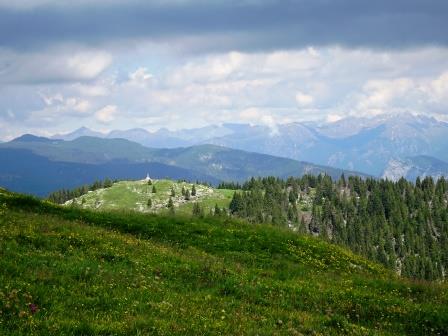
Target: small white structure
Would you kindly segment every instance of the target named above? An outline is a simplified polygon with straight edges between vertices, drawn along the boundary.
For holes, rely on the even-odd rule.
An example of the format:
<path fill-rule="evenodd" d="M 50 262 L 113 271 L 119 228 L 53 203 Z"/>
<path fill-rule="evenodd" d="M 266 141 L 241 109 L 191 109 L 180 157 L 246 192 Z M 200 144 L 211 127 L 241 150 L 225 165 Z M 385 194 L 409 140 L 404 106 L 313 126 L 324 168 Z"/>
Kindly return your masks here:
<path fill-rule="evenodd" d="M 153 180 L 151 179 L 148 173 L 145 179 L 144 179 L 146 182 L 151 181 Z"/>

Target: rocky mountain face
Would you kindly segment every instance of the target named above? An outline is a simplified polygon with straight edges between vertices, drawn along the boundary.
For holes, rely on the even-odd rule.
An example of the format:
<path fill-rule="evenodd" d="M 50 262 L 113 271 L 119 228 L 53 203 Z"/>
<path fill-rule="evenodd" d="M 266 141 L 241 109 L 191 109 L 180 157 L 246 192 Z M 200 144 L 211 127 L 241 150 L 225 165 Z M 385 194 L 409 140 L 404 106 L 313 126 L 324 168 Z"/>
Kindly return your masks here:
<path fill-rule="evenodd" d="M 414 182 L 417 177 L 423 178 L 427 176 L 431 176 L 436 179 L 443 177 L 448 178 L 448 163 L 429 156 L 418 156 L 414 157 L 410 157 L 403 159 L 391 159 L 383 172 L 382 177 L 394 181 L 396 181 L 402 177 L 403 177 Z"/>

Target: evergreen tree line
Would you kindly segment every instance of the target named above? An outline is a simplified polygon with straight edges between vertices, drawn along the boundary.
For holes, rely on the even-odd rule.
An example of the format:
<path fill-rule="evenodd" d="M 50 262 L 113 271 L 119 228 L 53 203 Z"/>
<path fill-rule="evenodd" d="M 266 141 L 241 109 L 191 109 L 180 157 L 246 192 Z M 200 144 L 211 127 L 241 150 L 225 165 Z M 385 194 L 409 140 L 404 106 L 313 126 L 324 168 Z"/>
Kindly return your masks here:
<path fill-rule="evenodd" d="M 81 196 L 88 193 L 90 191 L 94 191 L 98 189 L 111 187 L 114 183 L 119 180 L 112 180 L 108 178 L 102 181 L 99 180 L 89 185 L 85 185 L 74 189 L 63 189 L 53 192 L 49 195 L 47 199 L 52 202 L 59 204 L 62 204 L 70 200 Z"/>
<path fill-rule="evenodd" d="M 242 185 L 242 190 L 235 192 L 229 207 L 230 214 L 253 222 L 287 226 L 299 232 L 317 235 L 331 242 L 346 246 L 352 250 L 397 271 L 404 276 L 432 280 L 446 278 L 448 263 L 448 182 L 443 177 L 436 181 L 430 177 L 419 179 L 414 183 L 401 179 L 396 182 L 380 179 L 352 177 L 347 179 L 342 175 L 339 180 L 333 181 L 330 176 L 323 175 L 317 176 L 307 176 L 300 178 L 291 178 L 284 180 L 272 177 L 252 179 Z"/>
<path fill-rule="evenodd" d="M 217 189 L 225 189 L 234 190 L 238 190 L 242 189 L 242 185 L 237 182 L 222 182 L 218 184 Z"/>

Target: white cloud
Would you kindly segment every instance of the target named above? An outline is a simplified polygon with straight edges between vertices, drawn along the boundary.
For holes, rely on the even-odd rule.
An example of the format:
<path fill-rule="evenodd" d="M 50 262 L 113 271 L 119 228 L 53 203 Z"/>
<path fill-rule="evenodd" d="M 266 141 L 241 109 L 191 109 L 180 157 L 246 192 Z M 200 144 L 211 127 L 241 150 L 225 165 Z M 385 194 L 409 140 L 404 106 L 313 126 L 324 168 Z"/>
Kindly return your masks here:
<path fill-rule="evenodd" d="M 336 122 L 342 119 L 343 119 L 343 117 L 337 114 L 328 114 L 326 118 L 326 121 L 330 123 Z"/>
<path fill-rule="evenodd" d="M 55 111 L 58 113 L 76 111 L 74 112 L 84 113 L 88 112 L 91 106 L 89 101 L 81 98 L 73 97 L 64 98 L 60 92 L 52 96 L 46 96 L 41 93 L 42 98 L 47 107 L 55 107 Z"/>
<path fill-rule="evenodd" d="M 78 53 L 68 58 L 63 64 L 66 63 L 67 69 L 70 73 L 78 73 L 78 76 L 82 79 L 88 79 L 97 77 L 100 73 L 110 65 L 112 61 L 112 58 L 110 54 L 103 52 L 88 51 L 86 52 Z"/>
<path fill-rule="evenodd" d="M 114 56 L 114 64 L 107 65 L 112 58 L 98 56 L 97 60 L 65 54 L 64 59 L 55 64 L 69 64 L 62 72 L 54 73 L 54 64 L 50 67 L 42 66 L 40 73 L 30 75 L 37 80 L 32 85 L 19 80 L 27 67 L 19 67 L 25 60 L 14 61 L 11 66 L 0 66 L 0 82 L 5 80 L 3 74 L 7 74 L 10 81 L 15 77 L 15 84 L 0 84 L 0 115 L 9 109 L 15 113 L 15 118 L 5 116 L 5 120 L 21 120 L 25 123 L 32 121 L 35 126 L 39 121 L 45 126 L 50 121 L 55 125 L 72 124 L 73 128 L 88 124 L 94 127 L 131 128 L 143 123 L 156 127 L 184 128 L 223 122 L 244 122 L 267 125 L 275 132 L 276 125 L 286 122 L 302 120 L 320 120 L 335 121 L 348 115 L 372 115 L 382 113 L 400 113 L 404 111 L 435 115 L 441 118 L 448 113 L 448 48 L 429 48 L 394 52 L 311 47 L 302 50 L 282 51 L 263 53 L 245 53 L 237 52 L 199 56 L 185 56 L 183 60 L 170 58 L 165 64 L 158 59 L 143 59 L 151 50 L 134 60 L 130 54 L 124 60 Z M 66 83 L 48 83 L 48 79 L 59 77 L 71 80 Z M 0 52 L 0 64 L 10 64 L 1 60 L 12 60 Z M 125 64 L 127 69 L 131 66 L 132 71 L 122 71 L 120 64 Z M 92 77 L 86 81 L 75 76 Z"/>
<path fill-rule="evenodd" d="M 95 115 L 96 120 L 104 124 L 108 124 L 114 120 L 118 110 L 117 106 L 113 105 L 107 105 L 96 112 Z"/>
<path fill-rule="evenodd" d="M 91 97 L 98 97 L 107 96 L 110 92 L 109 88 L 107 86 L 103 85 L 92 85 L 76 84 L 72 87 L 81 95 Z"/>
<path fill-rule="evenodd" d="M 153 77 L 153 76 L 148 70 L 146 67 L 140 67 L 133 72 L 129 74 L 129 82 L 127 82 L 131 85 L 140 86 L 145 86 Z"/>
<path fill-rule="evenodd" d="M 422 89 L 429 95 L 431 101 L 436 102 L 442 101 L 447 103 L 448 105 L 448 71 L 442 73 L 439 77 L 430 82 L 429 86 Z"/>
<path fill-rule="evenodd" d="M 0 83 L 15 83 L 30 84 L 60 82 L 77 82 L 91 80 L 97 77 L 112 64 L 112 57 L 108 52 L 86 50 L 71 52 L 69 46 L 66 49 L 48 50 L 44 52 L 19 54 L 15 52 L 0 49 Z"/>
<path fill-rule="evenodd" d="M 169 74 L 167 78 L 167 83 L 172 86 L 181 86 L 187 83 L 201 83 L 219 81 L 229 79 L 229 77 L 236 74 L 242 69 L 246 69 L 249 64 L 247 64 L 248 56 L 238 52 L 231 52 L 223 55 L 215 55 L 193 60 L 176 69 Z"/>
<path fill-rule="evenodd" d="M 60 123 L 61 120 L 71 118 L 77 119 L 89 117 L 92 106 L 89 101 L 78 97 L 70 97 L 66 98 L 61 94 L 59 93 L 52 96 L 47 96 L 41 93 L 40 94 L 44 105 L 42 108 L 31 111 L 22 122 L 28 123 L 33 126 L 42 125 L 46 125 L 47 128 L 49 123 Z"/>
<path fill-rule="evenodd" d="M 40 95 L 47 106 L 51 106 L 55 104 L 59 104 L 64 102 L 64 98 L 61 93 L 57 93 L 51 96 L 45 96 L 44 94 L 40 93 Z"/>
<path fill-rule="evenodd" d="M 278 125 L 275 119 L 272 115 L 270 111 L 254 107 L 250 107 L 239 112 L 239 116 L 242 121 L 249 122 L 255 124 L 262 124 L 268 126 L 270 130 L 270 135 L 273 136 L 278 135 Z"/>
<path fill-rule="evenodd" d="M 314 97 L 310 95 L 299 91 L 296 95 L 295 98 L 297 103 L 300 107 L 304 107 L 312 105 L 314 101 Z"/>
<path fill-rule="evenodd" d="M 363 86 L 363 96 L 357 106 L 357 110 L 358 110 L 365 114 L 373 115 L 385 113 L 392 103 L 398 99 L 403 99 L 415 86 L 414 82 L 408 78 L 397 78 L 399 79 L 387 80 L 370 80 Z"/>

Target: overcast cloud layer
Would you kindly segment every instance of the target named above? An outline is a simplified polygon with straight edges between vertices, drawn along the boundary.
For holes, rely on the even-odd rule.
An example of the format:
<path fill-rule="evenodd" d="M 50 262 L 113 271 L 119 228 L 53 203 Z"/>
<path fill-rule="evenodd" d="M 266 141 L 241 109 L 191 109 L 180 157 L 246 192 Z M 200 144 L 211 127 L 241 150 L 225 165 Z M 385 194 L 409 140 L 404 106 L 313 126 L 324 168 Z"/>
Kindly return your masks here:
<path fill-rule="evenodd" d="M 448 2 L 443 0 L 342 0 L 238 1 L 122 1 L 100 0 L 86 1 L 45 1 L 18 0 L 14 1 L 2 1 L 0 7 L 0 44 L 9 48 L 33 49 L 63 42 L 87 43 L 92 45 L 131 39 L 149 39 L 164 41 L 193 37 L 201 40 L 195 46 L 199 51 L 222 50 L 264 50 L 280 48 L 301 48 L 311 44 L 316 46 L 334 44 L 351 47 L 397 48 L 436 44 L 443 45 L 448 44 Z M 194 48 L 184 45 L 185 49 L 194 52 Z"/>
<path fill-rule="evenodd" d="M 98 0 L 94 1 L 18 0 L 13 2 L 0 0 L 0 139 L 8 139 L 24 132 L 49 134 L 72 129 L 84 125 L 99 129 L 142 127 L 153 129 L 160 127 L 181 128 L 229 121 L 273 124 L 299 120 L 334 120 L 351 115 L 369 116 L 384 113 L 419 113 L 447 119 L 448 108 L 448 2 L 431 0 L 364 1 L 360 0 L 232 1 L 137 1 Z"/>

